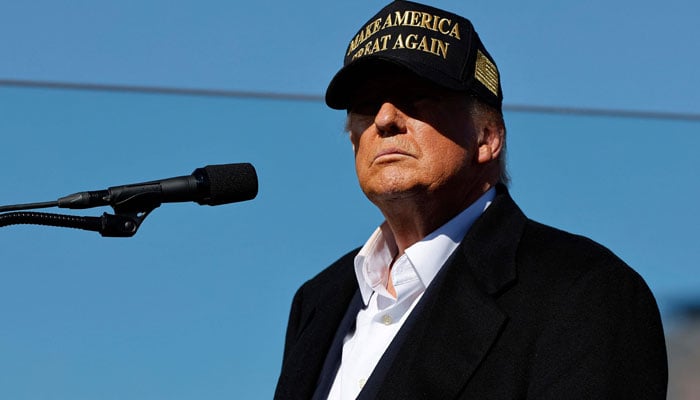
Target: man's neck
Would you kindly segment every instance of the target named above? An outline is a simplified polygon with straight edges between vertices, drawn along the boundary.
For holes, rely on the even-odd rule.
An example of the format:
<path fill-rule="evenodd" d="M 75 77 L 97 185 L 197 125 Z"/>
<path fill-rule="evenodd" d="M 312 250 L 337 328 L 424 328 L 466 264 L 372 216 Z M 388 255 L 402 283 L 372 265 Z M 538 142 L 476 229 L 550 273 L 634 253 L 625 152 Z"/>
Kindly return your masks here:
<path fill-rule="evenodd" d="M 481 188 L 463 196 L 441 198 L 437 196 L 423 195 L 416 195 L 390 199 L 383 201 L 375 199 L 375 203 L 382 212 L 394 236 L 398 250 L 397 257 L 403 254 L 405 249 L 416 243 L 441 226 L 465 209 L 491 188 L 492 184 L 486 183 Z"/>

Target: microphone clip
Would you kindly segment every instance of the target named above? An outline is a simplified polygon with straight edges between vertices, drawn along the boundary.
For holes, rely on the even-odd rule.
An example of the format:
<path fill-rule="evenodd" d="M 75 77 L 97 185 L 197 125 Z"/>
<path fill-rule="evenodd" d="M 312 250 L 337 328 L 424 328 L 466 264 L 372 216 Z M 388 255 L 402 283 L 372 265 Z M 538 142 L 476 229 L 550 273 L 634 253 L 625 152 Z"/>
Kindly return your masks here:
<path fill-rule="evenodd" d="M 97 231 L 104 237 L 133 237 L 145 219 L 155 207 L 147 211 L 131 212 L 117 212 L 113 215 L 105 212 L 100 218 L 100 229 Z"/>

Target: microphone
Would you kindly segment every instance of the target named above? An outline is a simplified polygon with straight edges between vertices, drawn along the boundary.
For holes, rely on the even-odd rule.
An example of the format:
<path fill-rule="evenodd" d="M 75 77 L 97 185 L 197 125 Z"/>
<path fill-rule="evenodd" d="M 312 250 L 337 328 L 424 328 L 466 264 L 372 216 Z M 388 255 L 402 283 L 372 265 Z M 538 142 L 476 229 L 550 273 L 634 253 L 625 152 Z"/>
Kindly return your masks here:
<path fill-rule="evenodd" d="M 256 172 L 253 166 L 247 163 L 211 165 L 195 169 L 191 175 L 133 184 L 114 186 L 104 190 L 80 192 L 59 198 L 56 205 L 61 208 L 80 209 L 110 205 L 116 210 L 125 211 L 142 211 L 146 208 L 154 208 L 163 203 L 172 202 L 184 202 L 193 201 L 203 205 L 213 206 L 249 200 L 256 197 L 258 190 L 258 182 Z"/>

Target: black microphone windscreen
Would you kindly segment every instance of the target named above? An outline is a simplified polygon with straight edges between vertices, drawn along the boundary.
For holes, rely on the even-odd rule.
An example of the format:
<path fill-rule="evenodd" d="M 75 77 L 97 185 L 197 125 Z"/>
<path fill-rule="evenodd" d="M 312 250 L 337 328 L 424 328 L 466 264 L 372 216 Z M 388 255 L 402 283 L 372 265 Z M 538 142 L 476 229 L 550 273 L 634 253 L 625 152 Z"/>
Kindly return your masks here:
<path fill-rule="evenodd" d="M 210 187 L 209 196 L 200 203 L 212 206 L 242 201 L 250 200 L 256 197 L 258 190 L 258 181 L 256 172 L 253 166 L 248 163 L 238 163 L 234 164 L 210 165 L 203 168 L 204 172 L 208 179 Z"/>

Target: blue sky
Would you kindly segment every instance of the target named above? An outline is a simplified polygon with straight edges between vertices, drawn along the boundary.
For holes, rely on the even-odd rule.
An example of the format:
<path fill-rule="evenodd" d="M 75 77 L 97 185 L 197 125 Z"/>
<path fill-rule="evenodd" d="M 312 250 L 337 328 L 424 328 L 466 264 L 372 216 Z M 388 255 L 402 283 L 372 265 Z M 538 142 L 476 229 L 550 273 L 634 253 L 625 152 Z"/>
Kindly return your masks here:
<path fill-rule="evenodd" d="M 38 1 L 0 2 L 0 50 L 9 57 L 0 67 L 1 77 L 87 82 L 259 90 L 321 94 L 340 63 L 343 49 L 360 25 L 377 11 L 383 2 L 364 0 L 331 3 L 314 0 L 290 2 L 263 0 L 248 3 L 227 1 Z M 618 0 L 593 0 L 585 2 L 535 0 L 527 2 L 475 0 L 471 1 L 443 0 L 432 4 L 470 17 L 502 70 L 506 102 L 513 104 L 565 105 L 697 112 L 699 77 L 695 67 L 698 51 L 697 3 L 691 0 L 648 1 Z"/>
<path fill-rule="evenodd" d="M 327 109 L 321 102 L 46 89 L 1 85 L 0 90 L 0 170 L 7 187 L 0 192 L 0 205 L 46 201 L 74 192 L 186 174 L 207 164 L 250 162 L 257 167 L 261 190 L 254 201 L 215 207 L 171 203 L 155 210 L 132 239 L 110 239 L 91 232 L 33 226 L 0 227 L 0 355 L 0 397 L 18 399 L 166 399 L 271 398 L 281 359 L 283 335 L 291 297 L 298 286 L 343 253 L 363 243 L 382 218 L 357 188 L 341 112 Z M 345 46 L 360 25 L 384 4 L 376 1 L 312 2 L 144 1 L 0 1 L 0 79 L 235 90 L 320 95 L 341 62 Z M 506 111 L 513 196 L 531 218 L 591 237 L 614 250 L 647 280 L 669 321 L 675 305 L 696 299 L 700 283 L 697 265 L 700 254 L 695 226 L 700 225 L 696 150 L 700 145 L 697 122 L 537 114 Z M 506 104 L 699 113 L 697 4 L 688 0 L 562 2 L 538 0 L 529 2 L 437 1 L 432 4 L 470 17 L 501 69 Z M 108 208 L 73 212 L 97 217 Z"/>

